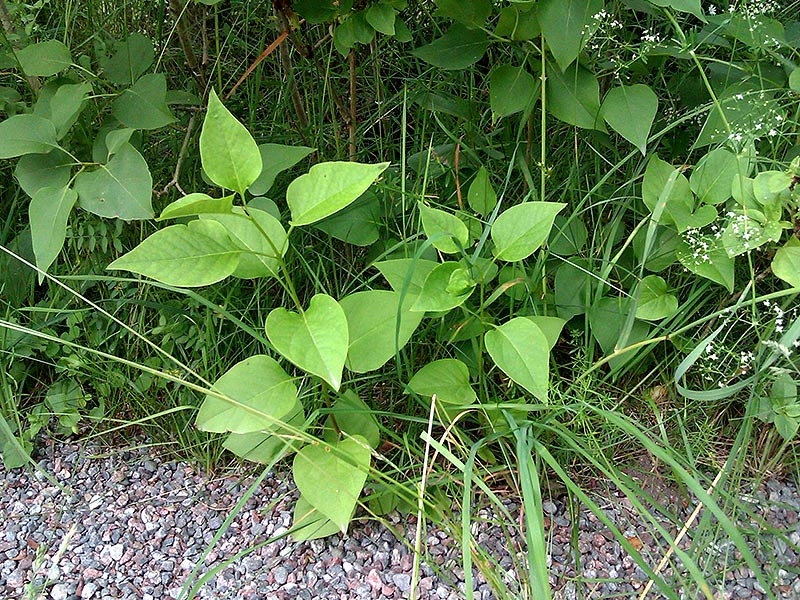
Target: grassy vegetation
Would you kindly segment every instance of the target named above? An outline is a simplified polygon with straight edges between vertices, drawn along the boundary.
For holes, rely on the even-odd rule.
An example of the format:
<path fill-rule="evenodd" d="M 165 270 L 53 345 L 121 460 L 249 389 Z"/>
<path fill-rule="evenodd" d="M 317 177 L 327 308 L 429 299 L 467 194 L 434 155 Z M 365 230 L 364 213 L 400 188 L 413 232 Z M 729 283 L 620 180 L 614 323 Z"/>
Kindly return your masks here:
<path fill-rule="evenodd" d="M 130 146 L 143 155 L 152 178 L 152 217 L 192 191 L 221 196 L 199 147 L 211 89 L 259 143 L 313 148 L 313 154 L 286 165 L 265 190 L 284 222 L 299 220 L 286 202 L 288 186 L 315 164 L 336 161 L 390 164 L 348 217 L 321 227 L 289 227 L 291 241 L 277 277 L 231 278 L 207 286 L 141 279 L 107 267 L 165 226 L 149 217 L 110 218 L 81 195 L 53 264 L 43 262 L 30 200 L 16 156 L 43 151 L 3 149 L 0 224 L 0 421 L 3 458 L 8 466 L 25 465 L 40 431 L 124 441 L 132 430 L 144 430 L 153 444 L 215 470 L 233 462 L 222 435 L 196 427 L 197 410 L 226 371 L 251 356 L 269 354 L 292 375 L 304 414 L 298 423 L 276 414 L 276 435 L 297 445 L 332 432 L 338 449 L 358 433 L 339 425 L 352 413 L 378 427 L 361 509 L 377 517 L 394 506 L 446 529 L 463 547 L 465 575 L 478 568 L 500 597 L 549 598 L 542 499 L 554 490 L 603 519 L 596 482 L 622 493 L 661 546 L 643 557 L 615 524 L 608 527 L 667 597 L 706 595 L 724 586 L 725 574 L 702 549 L 727 539 L 770 590 L 774 573 L 758 568 L 737 525 L 752 516 L 739 491 L 771 477 L 798 479 L 798 265 L 800 37 L 799 3 L 736 2 L 716 8 L 722 15 L 680 9 L 692 2 L 578 2 L 586 19 L 564 26 L 578 30 L 575 52 L 547 32 L 554 2 L 540 2 L 538 18 L 509 2 L 469 2 L 453 13 L 452 2 L 339 3 L 328 12 L 300 2 L 296 12 L 258 1 L 77 3 L 53 0 L 31 4 L 1 0 L 0 109 L 5 120 L 30 112 L 59 85 L 92 84 L 60 143 L 69 153 L 67 186 L 111 160 L 109 131 L 130 129 Z M 447 309 L 428 310 L 410 341 L 379 368 L 345 371 L 344 384 L 369 408 L 337 412 L 338 386 L 279 351 L 265 320 L 278 307 L 301 311 L 320 293 L 338 299 L 371 289 L 409 292 L 416 262 L 447 260 L 467 260 L 470 297 Z M 492 351 L 492 332 L 531 315 L 544 341 L 546 324 L 560 318 L 552 351 L 544 360 L 546 393 L 532 387 Z M 509 206 L 564 203 L 545 239 L 522 258 L 503 260 L 497 223 Z M 475 505 L 491 508 L 512 546 L 523 539 L 527 552 L 510 584 L 470 534 Z M 445 359 L 462 361 L 473 401 L 436 402 L 412 382 L 423 367 Z M 117 102 L 140 76 L 162 72 L 168 91 L 151 128 Z M 20 49 L 57 39 L 69 49 L 71 66 L 43 72 Z M 463 221 L 469 243 L 448 251 L 461 226 L 435 233 L 424 215 L 427 207 Z M 374 263 L 398 258 L 415 259 L 397 287 Z M 153 59 L 137 71 L 132 33 L 152 41 Z M 393 15 L 394 34 L 380 33 L 383 21 L 364 4 L 382 6 Z M 669 506 L 669 497 L 702 510 L 688 521 Z M 236 203 L 266 212 L 273 206 L 241 191 Z M 425 45 L 457 31 L 456 50 Z M 521 502 L 523 521 L 510 518 L 504 499 Z M 674 531 L 691 530 L 688 547 L 674 545 Z M 653 476 L 663 480 L 674 497 L 647 484 Z M 653 557 L 672 556 L 667 570 Z"/>

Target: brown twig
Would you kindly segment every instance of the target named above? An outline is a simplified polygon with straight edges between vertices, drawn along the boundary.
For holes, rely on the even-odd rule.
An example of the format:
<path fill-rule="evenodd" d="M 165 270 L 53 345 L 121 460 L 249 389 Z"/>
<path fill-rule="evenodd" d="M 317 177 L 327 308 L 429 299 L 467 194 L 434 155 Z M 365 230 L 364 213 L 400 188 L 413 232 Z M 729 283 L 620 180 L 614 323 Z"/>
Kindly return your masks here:
<path fill-rule="evenodd" d="M 186 59 L 187 65 L 191 71 L 200 90 L 206 90 L 206 83 L 202 68 L 198 61 L 187 35 L 183 22 L 183 17 L 187 7 L 181 5 L 181 0 L 169 0 L 170 11 L 172 12 L 176 22 L 175 28 L 181 48 Z"/>
<path fill-rule="evenodd" d="M 195 123 L 196 113 L 193 113 L 190 118 L 187 129 L 176 163 L 172 178 L 164 187 L 161 191 L 156 193 L 157 196 L 160 196 L 167 192 L 169 188 L 174 186 L 181 194 L 185 195 L 184 191 L 181 187 L 178 180 L 182 164 Z"/>
<path fill-rule="evenodd" d="M 253 62 L 246 70 L 224 97 L 225 100 L 229 99 L 230 97 L 261 62 L 275 50 L 286 38 L 288 34 L 288 30 L 284 30 L 274 41 L 267 46 L 264 50 Z"/>

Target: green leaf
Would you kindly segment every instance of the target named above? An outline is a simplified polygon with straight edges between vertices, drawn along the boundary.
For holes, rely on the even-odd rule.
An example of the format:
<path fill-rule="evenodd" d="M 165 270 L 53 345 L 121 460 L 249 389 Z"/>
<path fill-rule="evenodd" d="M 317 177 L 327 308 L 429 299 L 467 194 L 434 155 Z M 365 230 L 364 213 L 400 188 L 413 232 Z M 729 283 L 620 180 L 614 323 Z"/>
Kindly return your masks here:
<path fill-rule="evenodd" d="M 469 29 L 458 23 L 454 23 L 443 36 L 429 44 L 413 50 L 411 54 L 432 65 L 445 70 L 462 70 L 468 68 L 482 58 L 488 47 L 489 41 L 486 34 L 478 29 Z"/>
<path fill-rule="evenodd" d="M 368 290 L 346 296 L 339 301 L 347 319 L 350 340 L 346 363 L 348 370 L 358 373 L 364 373 L 380 368 L 405 346 L 423 318 L 423 314 L 410 312 L 410 307 L 416 296 L 407 295 L 399 312 L 400 293 L 395 291 L 377 290 Z"/>
<path fill-rule="evenodd" d="M 213 284 L 231 275 L 238 265 L 241 252 L 227 237 L 227 232 L 221 224 L 214 222 L 206 222 L 202 224 L 203 231 L 197 227 L 191 228 L 185 225 L 172 225 L 156 232 L 147 238 L 135 248 L 110 264 L 107 269 L 126 270 L 146 276 L 166 284 L 181 287 L 195 287 Z"/>
<path fill-rule="evenodd" d="M 264 431 L 258 431 L 247 433 L 230 433 L 225 440 L 222 447 L 243 459 L 264 464 L 269 464 L 278 459 L 279 455 L 284 456 L 291 452 L 296 452 L 302 446 L 300 442 L 287 435 L 282 436 L 282 429 L 277 423 L 264 428 Z M 303 429 L 305 418 L 301 402 L 297 398 L 294 405 L 287 414 L 280 418 L 280 420 L 298 429 Z"/>
<path fill-rule="evenodd" d="M 319 376 L 338 391 L 349 344 L 348 323 L 344 312 L 339 304 L 330 295 L 318 294 L 312 298 L 308 309 L 301 314 L 291 312 L 281 307 L 273 309 L 266 319 L 265 328 L 267 336 L 277 351 L 295 365 L 307 372 Z"/>
<path fill-rule="evenodd" d="M 731 198 L 732 183 L 734 179 L 739 176 L 739 161 L 736 156 L 724 148 L 718 148 L 703 156 L 698 162 L 689 179 L 690 187 L 700 202 L 708 204 L 719 204 Z"/>
<path fill-rule="evenodd" d="M 678 300 L 674 295 L 669 293 L 666 281 L 659 276 L 654 275 L 650 275 L 641 280 L 639 287 L 639 292 L 636 310 L 636 318 L 652 321 L 659 320 L 670 316 L 676 312 L 678 307 Z"/>
<path fill-rule="evenodd" d="M 232 214 L 208 213 L 201 215 L 201 220 L 213 220 L 223 225 L 232 243 L 242 251 L 239 262 L 232 276 L 245 279 L 272 276 L 278 277 L 280 272 L 280 260 L 288 248 L 287 234 L 280 222 L 268 213 L 251 208 L 246 215 L 240 207 L 235 207 Z"/>
<path fill-rule="evenodd" d="M 292 9 L 295 11 L 311 24 L 319 24 L 327 22 L 333 19 L 339 14 L 339 10 L 332 0 L 295 0 L 292 4 Z"/>
<path fill-rule="evenodd" d="M 374 165 L 351 162 L 325 162 L 313 166 L 308 173 L 297 178 L 289 186 L 286 192 L 286 198 L 292 215 L 292 225 L 297 226 L 311 224 L 321 220 L 344 208 L 361 196 L 390 164 L 384 163 Z"/>
<path fill-rule="evenodd" d="M 740 82 L 725 89 L 718 97 L 721 106 L 711 108 L 701 131 L 694 145 L 698 147 L 725 143 L 731 141 L 740 141 L 762 136 L 768 136 L 771 129 L 780 130 L 780 122 L 776 121 L 776 116 L 780 117 L 782 109 L 771 92 L 767 92 L 749 82 Z"/>
<path fill-rule="evenodd" d="M 370 448 L 366 440 L 360 436 L 341 440 L 335 444 L 314 444 L 303 447 L 294 457 L 292 471 L 294 480 L 303 497 L 315 508 L 330 520 L 344 533 L 351 518 L 367 477 L 371 458 Z"/>
<path fill-rule="evenodd" d="M 647 85 L 639 84 L 630 86 L 619 86 L 612 89 L 607 93 L 602 104 L 601 113 L 604 119 L 612 129 L 636 146 L 644 156 L 646 152 L 647 139 L 658 108 L 658 97 Z"/>
<path fill-rule="evenodd" d="M 540 400 L 546 403 L 548 399 L 549 357 L 549 344 L 545 335 L 537 325 L 526 317 L 516 317 L 485 334 L 485 347 L 494 362 L 505 374 Z"/>
<path fill-rule="evenodd" d="M 394 290 L 400 293 L 404 293 L 408 296 L 415 297 L 421 293 L 424 282 L 430 272 L 439 265 L 436 262 L 424 259 L 405 258 L 401 259 L 393 259 L 375 263 L 374 265 L 380 272 Z"/>
<path fill-rule="evenodd" d="M 482 216 L 490 214 L 497 202 L 496 194 L 490 183 L 488 172 L 485 167 L 481 166 L 469 187 L 467 200 L 471 209 Z"/>
<path fill-rule="evenodd" d="M 357 43 L 368 44 L 374 39 L 375 31 L 367 22 L 364 11 L 360 11 L 352 13 L 337 26 L 334 31 L 333 36 L 334 47 L 343 57 L 347 55 L 350 50 L 354 48 Z"/>
<path fill-rule="evenodd" d="M 729 257 L 733 257 L 753 250 L 770 241 L 775 242 L 779 241 L 782 234 L 782 227 L 779 222 L 767 221 L 762 225 L 757 221 L 746 214 L 734 216 L 723 231 L 720 240 Z"/>
<path fill-rule="evenodd" d="M 490 104 L 492 112 L 495 118 L 502 118 L 528 109 L 534 102 L 538 88 L 538 81 L 522 67 L 515 67 L 511 65 L 503 64 L 494 69 L 491 75 L 489 85 Z"/>
<path fill-rule="evenodd" d="M 191 193 L 166 206 L 161 214 L 156 220 L 161 221 L 177 218 L 212 213 L 231 214 L 233 207 L 232 203 L 233 196 L 231 195 L 220 198 L 214 198 L 203 193 Z"/>
<path fill-rule="evenodd" d="M 158 129 L 176 121 L 166 102 L 166 76 L 160 72 L 143 76 L 131 87 L 123 92 L 114 102 L 112 106 L 112 115 L 121 123 L 127 127 L 134 129 Z"/>
<path fill-rule="evenodd" d="M 19 114 L 0 122 L 0 159 L 12 158 L 26 154 L 39 153 L 47 153 L 58 147 L 55 127 L 51 121 L 36 115 L 28 114 Z"/>
<path fill-rule="evenodd" d="M 606 130 L 600 117 L 599 83 L 592 73 L 574 62 L 563 74 L 557 67 L 551 66 L 548 73 L 546 89 L 547 95 L 547 110 L 556 118 L 568 124 L 587 129 Z"/>
<path fill-rule="evenodd" d="M 314 226 L 329 235 L 344 242 L 359 246 L 368 246 L 378 240 L 380 235 L 379 226 L 381 215 L 381 207 L 377 196 L 368 190 L 351 204 L 321 221 L 316 222 Z"/>
<path fill-rule="evenodd" d="M 339 437 L 333 424 L 332 416 L 339 432 L 348 436 L 358 435 L 364 438 L 372 449 L 376 449 L 380 442 L 380 431 L 377 420 L 372 412 L 360 397 L 353 390 L 347 390 L 339 395 L 330 412 L 324 432 L 324 439 L 330 443 L 335 443 Z"/>
<path fill-rule="evenodd" d="M 49 101 L 49 114 L 47 118 L 55 125 L 57 133 L 57 139 L 62 139 L 77 120 L 86 103 L 86 97 L 92 90 L 92 85 L 88 82 L 77 84 L 70 84 L 60 85 L 55 93 Z"/>
<path fill-rule="evenodd" d="M 562 329 L 566 322 L 564 319 L 556 317 L 537 315 L 529 315 L 524 318 L 526 318 L 538 326 L 544 334 L 548 342 L 548 346 L 551 351 L 556 344 L 561 334 Z"/>
<path fill-rule="evenodd" d="M 304 496 L 300 495 L 297 500 L 293 512 L 293 520 L 291 532 L 292 538 L 297 542 L 322 538 L 339 533 L 339 527 L 310 504 Z"/>
<path fill-rule="evenodd" d="M 154 61 L 154 49 L 151 40 L 140 33 L 134 32 L 123 42 L 117 46 L 117 50 L 104 66 L 104 73 L 107 79 L 115 84 L 128 86 L 136 82 L 138 78 L 148 70 Z"/>
<path fill-rule="evenodd" d="M 203 431 L 216 432 L 231 432 L 243 434 L 265 430 L 274 430 L 274 419 L 282 420 L 296 412 L 297 390 L 290 377 L 273 358 L 265 355 L 254 355 L 236 364 L 218 379 L 211 389 L 249 408 L 247 409 L 211 394 L 207 394 L 195 419 L 196 426 Z"/>
<path fill-rule="evenodd" d="M 49 40 L 42 42 L 28 45 L 15 53 L 24 73 L 29 76 L 38 76 L 45 77 L 57 74 L 73 64 L 72 58 L 68 46 L 57 40 Z"/>
<path fill-rule="evenodd" d="M 603 297 L 589 311 L 589 321 L 591 332 L 602 348 L 603 353 L 607 356 L 623 348 L 620 344 L 621 338 L 628 324 L 628 316 L 632 308 L 631 302 L 628 298 L 614 297 Z M 647 323 L 636 320 L 632 324 L 625 341 L 624 347 L 630 346 L 647 338 L 649 327 Z M 616 371 L 626 363 L 635 357 L 638 351 L 632 350 L 616 356 L 608 362 L 612 372 Z"/>
<path fill-rule="evenodd" d="M 800 67 L 796 67 L 790 74 L 788 79 L 788 83 L 789 89 L 796 93 L 800 93 Z"/>
<path fill-rule="evenodd" d="M 708 250 L 701 252 L 694 249 L 682 241 L 676 251 L 679 262 L 690 271 L 705 278 L 724 286 L 729 292 L 733 294 L 734 282 L 734 259 L 728 255 L 724 248 L 719 244 L 710 243 Z"/>
<path fill-rule="evenodd" d="M 395 35 L 395 24 L 396 12 L 392 7 L 384 3 L 380 2 L 369 7 L 365 12 L 366 21 L 377 31 L 390 36 Z"/>
<path fill-rule="evenodd" d="M 563 71 L 574 61 L 587 41 L 598 27 L 600 23 L 595 17 L 603 8 L 603 0 L 542 0 L 537 4 L 539 22 L 547 44 L 557 62 Z"/>
<path fill-rule="evenodd" d="M 527 41 L 537 37 L 541 34 L 541 30 L 537 15 L 535 10 L 531 10 L 531 6 L 514 6 L 513 5 L 501 9 L 494 33 L 495 35 L 509 38 L 514 41 Z"/>
<path fill-rule="evenodd" d="M 690 13 L 694 15 L 699 19 L 705 21 L 705 18 L 701 6 L 700 0 L 649 0 L 650 3 L 656 6 L 663 7 L 669 7 L 677 11 Z"/>
<path fill-rule="evenodd" d="M 557 215 L 549 235 L 548 244 L 549 251 L 560 256 L 571 256 L 579 253 L 583 248 L 588 238 L 588 232 L 583 222 L 578 218 L 569 218 L 561 215 Z"/>
<path fill-rule="evenodd" d="M 413 312 L 437 312 L 450 310 L 464 303 L 471 294 L 476 284 L 473 280 L 471 287 L 462 288 L 460 293 L 452 291 L 451 278 L 457 271 L 461 275 L 466 271 L 459 262 L 449 261 L 438 265 L 427 275 L 419 295 L 411 308 Z"/>
<path fill-rule="evenodd" d="M 666 225 L 674 224 L 679 232 L 683 232 L 690 228 L 700 228 L 714 221 L 717 216 L 716 209 L 710 205 L 703 205 L 695 211 L 695 201 L 688 181 L 681 171 L 654 155 L 648 163 L 642 185 L 642 194 L 645 205 L 655 214 L 660 208 L 661 212 L 657 219 L 659 223 Z"/>
<path fill-rule="evenodd" d="M 791 236 L 785 245 L 776 251 L 771 266 L 774 275 L 786 282 L 792 287 L 796 288 L 800 288 L 800 241 L 796 236 Z"/>
<path fill-rule="evenodd" d="M 33 196 L 29 205 L 29 215 L 33 248 L 37 267 L 43 271 L 47 271 L 60 252 L 64 243 L 68 218 L 77 200 L 77 192 L 65 186 L 60 188 L 52 187 L 42 187 Z M 39 278 L 40 282 L 45 278 L 40 273 Z"/>
<path fill-rule="evenodd" d="M 212 89 L 210 93 L 207 111 L 200 136 L 200 153 L 204 171 L 215 184 L 243 195 L 245 191 L 259 176 L 262 170 L 261 155 L 255 141 L 247 130 L 225 107 Z"/>
<path fill-rule="evenodd" d="M 558 316 L 566 320 L 586 312 L 589 294 L 594 286 L 594 279 L 591 275 L 589 260 L 577 258 L 561 265 L 556 272 L 554 282 L 554 293 L 557 312 Z"/>
<path fill-rule="evenodd" d="M 152 179 L 145 160 L 131 144 L 124 144 L 111 159 L 108 163 L 91 172 L 80 172 L 75 179 L 75 189 L 78 193 L 81 208 L 102 217 L 116 217 L 126 220 L 153 218 L 154 214 L 151 204 L 152 186 Z"/>
<path fill-rule="evenodd" d="M 491 237 L 495 245 L 493 253 L 497 259 L 511 262 L 525 259 L 538 249 L 548 237 L 557 213 L 567 205 L 562 203 L 542 202 L 526 202 L 507 209 L 498 216 L 491 230 Z"/>
<path fill-rule="evenodd" d="M 473 403 L 477 400 L 477 396 L 470 384 L 468 367 L 462 362 L 455 359 L 441 359 L 427 364 L 414 374 L 408 384 L 408 389 L 418 395 L 429 398 L 435 394 L 438 400 L 445 403 L 460 405 L 468 405 Z"/>
<path fill-rule="evenodd" d="M 279 173 L 292 167 L 316 150 L 315 149 L 302 146 L 291 146 L 279 144 L 268 143 L 257 146 L 262 160 L 262 170 L 257 179 L 249 186 L 248 191 L 255 196 L 265 194 L 272 186 L 276 177 Z"/>
<path fill-rule="evenodd" d="M 436 0 L 436 4 L 438 8 L 435 14 L 436 16 L 449 18 L 469 26 L 476 27 L 481 27 L 492 12 L 492 3 L 488 0 Z"/>
<path fill-rule="evenodd" d="M 469 233 L 466 225 L 457 217 L 445 211 L 429 207 L 421 202 L 417 204 L 421 215 L 422 225 L 426 235 L 434 247 L 447 254 L 455 254 L 466 248 L 469 238 Z"/>
<path fill-rule="evenodd" d="M 105 143 L 107 151 L 107 157 L 114 156 L 124 144 L 128 143 L 135 132 L 135 130 L 130 128 L 122 128 L 120 129 L 115 129 L 108 132 L 105 137 Z"/>
<path fill-rule="evenodd" d="M 39 189 L 46 187 L 61 188 L 66 187 L 70 179 L 72 161 L 68 154 L 60 150 L 55 150 L 45 154 L 26 154 L 20 158 L 14 171 L 15 176 L 20 186 L 29 196 L 33 197 Z"/>

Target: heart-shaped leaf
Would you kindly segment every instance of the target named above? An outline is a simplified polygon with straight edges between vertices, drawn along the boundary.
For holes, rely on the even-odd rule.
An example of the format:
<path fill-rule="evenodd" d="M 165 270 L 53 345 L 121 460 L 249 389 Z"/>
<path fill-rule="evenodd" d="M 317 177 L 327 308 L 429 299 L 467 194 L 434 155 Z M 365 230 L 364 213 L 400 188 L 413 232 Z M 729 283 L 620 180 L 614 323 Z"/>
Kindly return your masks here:
<path fill-rule="evenodd" d="M 216 381 L 213 386 L 214 390 L 252 409 L 248 410 L 212 395 L 207 395 L 196 417 L 196 426 L 204 431 L 219 432 L 249 433 L 273 428 L 274 419 L 285 419 L 295 407 L 297 402 L 297 390 L 290 377 L 273 358 L 265 355 L 254 355 L 236 364 Z M 257 413 L 264 413 L 268 417 L 262 417 Z"/>
<path fill-rule="evenodd" d="M 348 390 L 340 394 L 332 407 L 324 431 L 324 439 L 330 443 L 335 443 L 342 433 L 348 436 L 360 435 L 366 439 L 371 448 L 376 449 L 380 442 L 380 431 L 378 423 L 373 413 L 361 398 L 353 390 Z M 333 420 L 335 420 L 336 427 L 334 427 Z"/>
<path fill-rule="evenodd" d="M 62 42 L 57 40 L 47 40 L 42 42 L 27 45 L 23 48 L 15 52 L 17 59 L 26 75 L 47 77 L 58 73 L 72 65 L 72 59 L 69 48 Z"/>
<path fill-rule="evenodd" d="M 419 207 L 423 228 L 427 237 L 431 240 L 431 244 L 442 252 L 450 254 L 457 253 L 466 247 L 469 239 L 469 232 L 466 225 L 457 217 L 445 211 L 429 207 L 419 202 Z"/>
<path fill-rule="evenodd" d="M 651 88 L 642 84 L 638 84 L 630 86 L 619 86 L 612 89 L 607 93 L 603 101 L 601 112 L 604 119 L 612 129 L 636 146 L 644 156 L 646 152 L 647 139 L 658 108 L 658 98 Z"/>
<path fill-rule="evenodd" d="M 603 0 L 541 0 L 537 5 L 538 19 L 548 46 L 559 65 L 562 71 L 575 60 L 585 44 L 600 25 L 600 21 L 596 16 L 603 8 Z"/>
<path fill-rule="evenodd" d="M 468 273 L 459 262 L 449 261 L 440 264 L 430 271 L 425 280 L 419 295 L 410 310 L 417 312 L 436 312 L 449 310 L 463 304 L 471 294 L 477 282 L 467 279 Z M 455 288 L 453 279 L 458 280 L 460 284 Z"/>
<path fill-rule="evenodd" d="M 231 275 L 237 267 L 241 250 L 231 242 L 224 227 L 217 222 L 202 222 L 194 221 L 191 228 L 185 225 L 173 225 L 154 233 L 131 251 L 111 263 L 107 268 L 132 271 L 170 285 L 188 287 L 194 287 L 208 285 L 215 283 Z"/>
<path fill-rule="evenodd" d="M 39 116 L 31 114 L 19 114 L 0 122 L 0 159 L 12 158 L 26 154 L 39 153 L 47 153 L 58 147 L 56 136 L 56 129 L 52 122 Z"/>
<path fill-rule="evenodd" d="M 365 438 L 359 435 L 341 440 L 334 444 L 312 444 L 304 447 L 296 455 L 293 461 L 293 478 L 302 495 L 310 504 L 334 523 L 344 533 L 355 509 L 357 501 L 367 477 L 370 461 L 370 448 Z"/>
<path fill-rule="evenodd" d="M 461 405 L 471 404 L 477 400 L 477 396 L 470 384 L 468 367 L 461 361 L 456 359 L 441 359 L 427 364 L 418 371 L 411 379 L 408 384 L 408 389 L 421 396 L 430 397 L 435 394 L 438 400 L 445 403 Z"/>
<path fill-rule="evenodd" d="M 562 203 L 542 202 L 528 202 L 511 207 L 499 215 L 491 229 L 491 237 L 495 244 L 494 254 L 498 259 L 511 262 L 525 259 L 541 246 L 548 237 L 554 221 L 556 214 L 566 206 Z"/>
<path fill-rule="evenodd" d="M 678 300 L 674 295 L 669 293 L 666 281 L 661 276 L 651 275 L 646 277 L 640 282 L 639 293 L 636 311 L 636 318 L 653 321 L 662 319 L 674 314 L 678 307 Z"/>
<path fill-rule="evenodd" d="M 459 70 L 466 69 L 479 60 L 485 53 L 489 44 L 489 39 L 485 32 L 478 29 L 469 29 L 463 25 L 455 22 L 443 36 L 426 45 L 412 51 L 413 55 L 439 68 L 446 70 Z"/>
<path fill-rule="evenodd" d="M 328 162 L 314 165 L 308 173 L 297 178 L 289 186 L 286 192 L 286 199 L 290 209 L 292 218 L 292 225 L 298 226 L 314 223 L 337 212 L 350 204 L 363 194 L 380 174 L 388 167 L 390 163 L 383 163 L 374 165 L 351 162 Z"/>
<path fill-rule="evenodd" d="M 68 185 L 70 179 L 72 160 L 67 153 L 60 150 L 56 150 L 45 154 L 26 154 L 20 158 L 14 171 L 15 176 L 20 186 L 29 196 L 33 197 L 39 189 L 46 187 L 62 188 Z"/>
<path fill-rule="evenodd" d="M 340 532 L 339 527 L 310 504 L 310 503 L 304 496 L 300 495 L 295 504 L 293 513 L 292 538 L 296 541 L 302 541 L 323 538 Z"/>
<path fill-rule="evenodd" d="M 46 187 L 38 190 L 31 200 L 29 207 L 29 216 L 31 227 L 32 243 L 37 265 L 42 271 L 46 271 L 55 260 L 61 250 L 65 240 L 68 217 L 77 200 L 77 195 L 74 190 L 67 187 L 58 188 L 52 187 Z M 40 273 L 40 284 L 44 277 Z"/>
<path fill-rule="evenodd" d="M 166 103 L 167 84 L 165 75 L 161 73 L 152 73 L 142 77 L 115 100 L 112 106 L 112 113 L 119 122 L 132 129 L 157 129 L 172 123 L 175 119 Z"/>
<path fill-rule="evenodd" d="M 311 300 L 308 309 L 301 314 L 291 312 L 281 307 L 272 310 L 266 319 L 265 328 L 269 340 L 281 355 L 300 368 L 323 379 L 338 391 L 349 344 L 348 325 L 345 313 L 335 299 L 325 294 L 317 294 Z"/>
<path fill-rule="evenodd" d="M 117 152 L 108 163 L 91 172 L 82 172 L 76 176 L 74 187 L 79 196 L 79 205 L 84 209 L 99 216 L 110 218 L 115 217 L 127 220 L 153 218 L 153 212 L 151 204 L 152 188 L 152 178 L 145 160 L 133 146 L 126 142 Z"/>
<path fill-rule="evenodd" d="M 788 283 L 790 286 L 800 288 L 800 240 L 794 236 L 789 238 L 786 244 L 776 252 L 771 266 L 774 274 L 781 279 Z"/>
<path fill-rule="evenodd" d="M 549 343 L 541 329 L 530 320 L 524 317 L 516 317 L 485 334 L 485 344 L 487 351 L 497 366 L 514 381 L 543 402 L 547 402 L 548 396 L 549 361 Z"/>
<path fill-rule="evenodd" d="M 207 112 L 204 121 L 199 142 L 201 158 L 204 171 L 215 184 L 243 195 L 245 191 L 259 176 L 262 170 L 262 160 L 257 144 L 247 130 L 225 107 L 212 89 L 210 93 Z"/>

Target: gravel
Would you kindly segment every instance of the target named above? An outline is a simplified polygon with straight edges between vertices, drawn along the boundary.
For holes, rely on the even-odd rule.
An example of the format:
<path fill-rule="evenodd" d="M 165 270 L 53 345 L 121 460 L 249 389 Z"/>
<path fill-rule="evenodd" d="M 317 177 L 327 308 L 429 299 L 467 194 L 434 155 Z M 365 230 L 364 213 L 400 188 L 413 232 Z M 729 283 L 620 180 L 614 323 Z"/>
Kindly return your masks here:
<path fill-rule="evenodd" d="M 158 459 L 143 449 L 102 449 L 92 444 L 47 442 L 40 449 L 38 465 L 74 494 L 66 494 L 38 471 L 0 469 L 0 598 L 109 599 L 128 598 L 147 600 L 179 598 L 192 570 L 207 578 L 196 593 L 196 598 L 357 599 L 392 599 L 408 597 L 412 586 L 414 517 L 391 513 L 384 523 L 359 518 L 346 536 L 337 535 L 321 540 L 297 543 L 286 537 L 268 541 L 290 529 L 296 493 L 287 474 L 270 474 L 231 522 L 207 556 L 203 554 L 233 507 L 254 479 L 237 475 L 208 478 L 188 464 Z M 719 585 L 714 597 L 727 600 L 737 598 L 800 598 L 800 494 L 793 483 L 771 480 L 739 499 L 750 509 L 736 523 L 764 571 L 766 590 L 729 541 L 692 539 L 693 527 L 680 546 L 684 549 L 701 546 L 702 569 L 709 581 Z M 555 599 L 638 597 L 649 578 L 596 515 L 582 509 L 573 519 L 563 496 L 547 499 L 542 506 L 548 538 L 548 570 Z M 455 600 L 465 597 L 460 545 L 440 530 L 429 529 L 424 537 L 426 550 L 417 587 L 421 598 Z M 523 544 L 488 508 L 475 508 L 472 533 L 477 544 L 495 561 L 494 574 L 514 593 L 519 562 L 527 560 Z M 596 497 L 606 515 L 653 567 L 666 551 L 655 530 L 640 521 L 630 501 L 617 492 L 607 490 Z M 672 521 L 664 517 L 660 522 L 673 537 L 694 506 L 686 503 Z M 473 583 L 477 600 L 495 598 L 490 587 L 476 570 Z M 662 574 L 688 580 L 678 560 L 671 561 Z M 680 597 L 695 598 L 695 591 L 684 591 L 675 582 Z M 505 507 L 518 518 L 518 507 L 509 499 Z M 647 598 L 662 597 L 654 587 Z"/>

